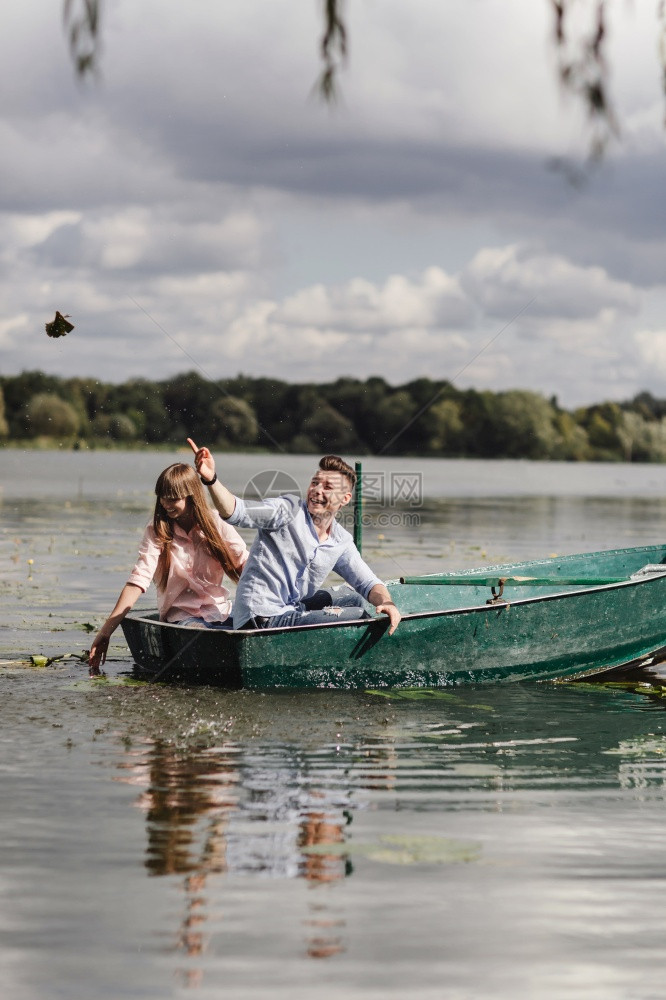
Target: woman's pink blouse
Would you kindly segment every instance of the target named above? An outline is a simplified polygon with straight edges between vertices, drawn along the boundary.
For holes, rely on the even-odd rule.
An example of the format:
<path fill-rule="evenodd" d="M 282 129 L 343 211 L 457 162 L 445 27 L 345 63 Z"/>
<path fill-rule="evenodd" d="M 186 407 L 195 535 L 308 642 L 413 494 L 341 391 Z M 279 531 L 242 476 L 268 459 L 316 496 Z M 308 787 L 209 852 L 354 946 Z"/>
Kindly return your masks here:
<path fill-rule="evenodd" d="M 190 615 L 200 617 L 207 621 L 224 621 L 231 613 L 230 593 L 222 583 L 224 573 L 218 561 L 208 553 L 203 532 L 197 525 L 188 533 L 175 523 L 168 579 L 164 589 L 158 587 L 158 605 L 161 621 L 178 621 Z M 151 522 L 146 528 L 140 546 L 136 564 L 127 582 L 138 586 L 145 592 L 154 578 L 161 550 Z M 245 543 L 237 531 L 214 511 L 220 535 L 227 545 L 234 563 L 240 569 L 246 563 L 248 552 Z"/>

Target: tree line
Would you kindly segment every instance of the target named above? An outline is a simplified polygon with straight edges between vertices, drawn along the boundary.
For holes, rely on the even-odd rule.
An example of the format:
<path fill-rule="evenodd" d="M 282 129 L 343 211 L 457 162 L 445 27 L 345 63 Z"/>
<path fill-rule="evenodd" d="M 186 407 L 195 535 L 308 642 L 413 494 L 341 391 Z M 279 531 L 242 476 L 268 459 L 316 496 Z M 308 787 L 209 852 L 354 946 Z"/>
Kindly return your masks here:
<path fill-rule="evenodd" d="M 274 379 L 245 377 L 208 381 L 193 370 L 162 381 L 135 379 L 117 385 L 90 378 L 63 378 L 32 370 L 15 376 L 0 376 L 0 440 L 5 443 L 90 447 L 181 444 L 190 435 L 220 450 L 277 449 L 295 453 L 372 454 L 583 461 L 666 462 L 666 402 L 644 391 L 626 403 L 605 402 L 568 411 L 555 399 L 525 389 L 498 392 L 456 389 L 450 382 L 419 378 L 395 387 L 378 376 L 362 380 L 345 376 L 327 384 L 293 384 Z"/>

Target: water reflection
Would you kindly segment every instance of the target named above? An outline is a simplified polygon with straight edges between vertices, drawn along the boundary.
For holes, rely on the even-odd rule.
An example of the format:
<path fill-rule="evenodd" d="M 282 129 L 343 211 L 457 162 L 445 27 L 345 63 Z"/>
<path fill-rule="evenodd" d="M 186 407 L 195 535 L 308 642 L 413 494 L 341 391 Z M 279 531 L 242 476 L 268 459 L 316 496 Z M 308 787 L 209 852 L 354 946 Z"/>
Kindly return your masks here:
<path fill-rule="evenodd" d="M 395 692 L 388 697 L 318 693 L 267 696 L 205 692 L 196 695 L 197 712 L 220 720 L 222 706 L 236 721 L 234 735 L 185 745 L 181 726 L 170 740 L 164 710 L 182 710 L 188 692 L 161 693 L 159 723 L 167 735 L 138 741 L 134 735 L 115 764 L 123 780 L 140 790 L 136 803 L 145 813 L 146 841 L 144 864 L 149 877 L 176 877 L 181 904 L 177 927 L 172 927 L 171 951 L 184 959 L 178 971 L 183 985 L 199 987 L 206 967 L 229 934 L 228 927 L 267 881 L 295 880 L 308 890 L 297 902 L 303 957 L 320 960 L 342 956 L 351 948 L 348 882 L 367 878 L 368 865 L 445 865 L 486 864 L 496 895 L 506 880 L 506 892 L 529 892 L 535 864 L 542 858 L 543 870 L 606 879 L 626 868 L 624 832 L 619 850 L 612 831 L 613 816 L 624 816 L 620 795 L 634 804 L 666 800 L 666 746 L 663 705 L 630 692 L 584 685 L 516 686 L 445 692 Z M 602 802 L 611 825 L 600 842 L 594 811 Z M 465 875 L 443 878 L 465 894 Z M 126 709 L 128 693 L 115 689 L 114 698 Z M 335 717 L 338 741 L 330 742 L 330 719 Z M 302 735 L 288 743 L 283 737 L 288 729 Z M 276 899 L 287 901 L 290 894 L 279 888 Z M 240 899 L 238 878 L 246 881 Z M 131 695 L 135 709 L 140 693 Z"/>
<path fill-rule="evenodd" d="M 182 884 L 184 907 L 174 949 L 190 959 L 204 955 L 207 943 L 206 926 L 209 920 L 208 901 L 206 890 L 209 877 L 227 872 L 226 845 L 226 830 L 229 812 L 235 808 L 234 786 L 239 778 L 231 760 L 222 752 L 214 754 L 185 752 L 162 740 L 157 740 L 138 750 L 131 750 L 119 766 L 124 773 L 121 781 L 143 788 L 136 803 L 146 814 L 147 843 L 145 865 L 150 876 L 184 876 Z M 203 973 L 198 965 L 190 965 L 179 971 L 184 985 L 191 987 L 200 985 Z"/>
<path fill-rule="evenodd" d="M 146 762 L 136 766 L 136 775 L 145 773 L 147 786 L 138 803 L 145 810 L 148 835 L 146 867 L 151 875 L 223 872 L 227 869 L 224 833 L 229 811 L 236 807 L 233 792 L 238 776 L 232 764 L 223 754 L 205 755 L 181 752 L 158 740 L 146 754 Z"/>
<path fill-rule="evenodd" d="M 182 984 L 211 997 L 329 1000 L 336 998 L 470 997 L 611 1000 L 662 996 L 666 799 L 665 702 L 636 692 L 579 686 L 521 685 L 384 697 L 348 692 L 272 693 L 90 686 L 85 671 L 72 660 L 38 672 L 3 667 L 0 705 L 3 737 L 2 879 L 8 935 L 2 984 L 7 997 L 43 997 L 55 982 L 61 996 L 114 997 L 176 997 Z M 149 486 L 169 457 L 138 455 L 68 456 L 3 452 L 0 546 L 3 656 L 79 653 L 88 640 L 85 624 L 99 621 L 122 584 L 150 509 Z M 654 466 L 544 466 L 529 464 L 395 461 L 391 469 L 423 471 L 424 499 L 418 527 L 403 521 L 387 530 L 373 521 L 364 534 L 364 553 L 379 575 L 389 577 L 510 559 L 660 541 L 666 516 L 662 470 Z M 239 490 L 260 467 L 257 457 L 228 456 L 233 483 Z M 111 682 L 129 668 L 127 649 L 119 636 L 109 670 Z M 293 473 L 303 483 L 311 470 L 311 458 L 294 459 Z M 110 774 L 128 785 L 108 787 Z"/>
<path fill-rule="evenodd" d="M 149 876 L 183 876 L 184 909 L 174 949 L 191 959 L 204 954 L 211 931 L 211 915 L 207 890 L 211 878 L 245 876 L 276 878 L 301 878 L 313 888 L 329 886 L 352 874 L 354 866 L 343 848 L 358 804 L 356 791 L 341 789 L 340 776 L 305 759 L 301 753 L 290 747 L 264 748 L 261 752 L 242 751 L 233 743 L 220 747 L 179 748 L 160 739 L 129 750 L 118 766 L 123 773 L 120 780 L 142 789 L 136 803 L 145 813 L 147 842 L 145 864 Z M 332 909 L 328 897 L 319 895 L 308 904 L 305 949 L 309 958 L 327 958 L 345 951 L 345 920 Z M 391 754 L 383 747 L 363 750 L 366 762 L 381 762 L 381 771 L 374 769 L 367 788 L 388 788 L 391 784 Z M 200 971 L 189 967 L 184 977 L 190 987 L 200 981 Z"/>

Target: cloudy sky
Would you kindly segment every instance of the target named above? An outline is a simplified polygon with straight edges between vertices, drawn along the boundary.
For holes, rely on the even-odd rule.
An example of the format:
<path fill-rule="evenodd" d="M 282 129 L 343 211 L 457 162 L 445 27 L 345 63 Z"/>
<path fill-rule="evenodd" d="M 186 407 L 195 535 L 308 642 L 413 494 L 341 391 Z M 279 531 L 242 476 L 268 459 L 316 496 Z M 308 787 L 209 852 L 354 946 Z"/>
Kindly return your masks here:
<path fill-rule="evenodd" d="M 629 397 L 644 388 L 666 397 L 666 152 L 658 48 L 657 0 L 609 0 L 611 87 L 622 132 L 599 167 L 576 186 L 551 165 L 554 158 L 583 166 L 592 137 L 580 107 L 558 90 L 549 0 L 346 0 L 351 59 L 340 77 L 341 101 L 331 110 L 310 96 L 319 68 L 317 45 L 322 26 L 319 0 L 105 0 L 99 80 L 82 85 L 76 82 L 63 33 L 61 0 L 22 0 L 3 15 L 0 60 L 0 373 L 13 374 L 28 369 L 122 381 L 135 377 L 162 378 L 194 368 L 208 378 L 268 375 L 291 381 L 328 381 L 340 375 L 382 376 L 394 385 L 424 375 L 482 389 L 526 388 L 557 396 L 565 406 Z M 43 327 L 57 309 L 71 314 L 76 330 L 60 340 L 47 339 Z"/>

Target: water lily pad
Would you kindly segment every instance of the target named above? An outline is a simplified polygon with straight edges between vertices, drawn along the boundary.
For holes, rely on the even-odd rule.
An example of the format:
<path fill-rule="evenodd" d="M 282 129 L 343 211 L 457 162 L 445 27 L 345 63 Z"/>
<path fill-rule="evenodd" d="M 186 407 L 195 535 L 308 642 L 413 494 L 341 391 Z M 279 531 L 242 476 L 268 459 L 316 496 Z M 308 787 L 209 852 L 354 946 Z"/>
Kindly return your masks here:
<path fill-rule="evenodd" d="M 619 755 L 625 757 L 636 757 L 641 758 L 666 755 L 666 739 L 656 736 L 647 735 L 640 737 L 621 741 L 617 747 L 609 748 L 601 752 L 610 755 Z"/>
<path fill-rule="evenodd" d="M 358 842 L 354 841 L 323 843 L 302 847 L 302 852 L 309 855 L 342 856 L 352 855 L 363 856 L 377 862 L 398 865 L 467 863 L 479 860 L 481 853 L 481 845 L 476 842 L 468 842 L 447 838 L 432 836 L 385 835 L 373 842 Z"/>
<path fill-rule="evenodd" d="M 658 698 L 666 698 L 666 685 L 657 682 L 637 680 L 628 680 L 626 681 L 609 681 L 585 684 L 581 682 L 576 682 L 575 686 L 597 691 L 604 690 L 614 690 L 625 691 L 629 693 L 645 695 Z"/>
<path fill-rule="evenodd" d="M 91 685 L 94 687 L 142 687 L 147 686 L 147 682 L 131 677 L 110 677 L 105 674 L 100 674 L 75 681 L 66 686 L 70 689 L 79 689 L 84 688 L 89 689 Z"/>
<path fill-rule="evenodd" d="M 486 711 L 493 711 L 492 706 L 481 704 L 472 704 L 459 695 L 439 689 L 418 688 L 406 689 L 369 689 L 365 691 L 365 695 L 373 695 L 395 700 L 411 701 L 420 700 L 442 700 L 464 707 Z"/>
<path fill-rule="evenodd" d="M 71 659 L 81 662 L 87 662 L 88 658 L 88 651 L 82 651 L 82 654 L 71 653 L 67 653 L 50 657 L 40 654 L 31 654 L 28 661 L 23 661 L 27 664 L 39 668 L 49 667 L 53 664 Z"/>

